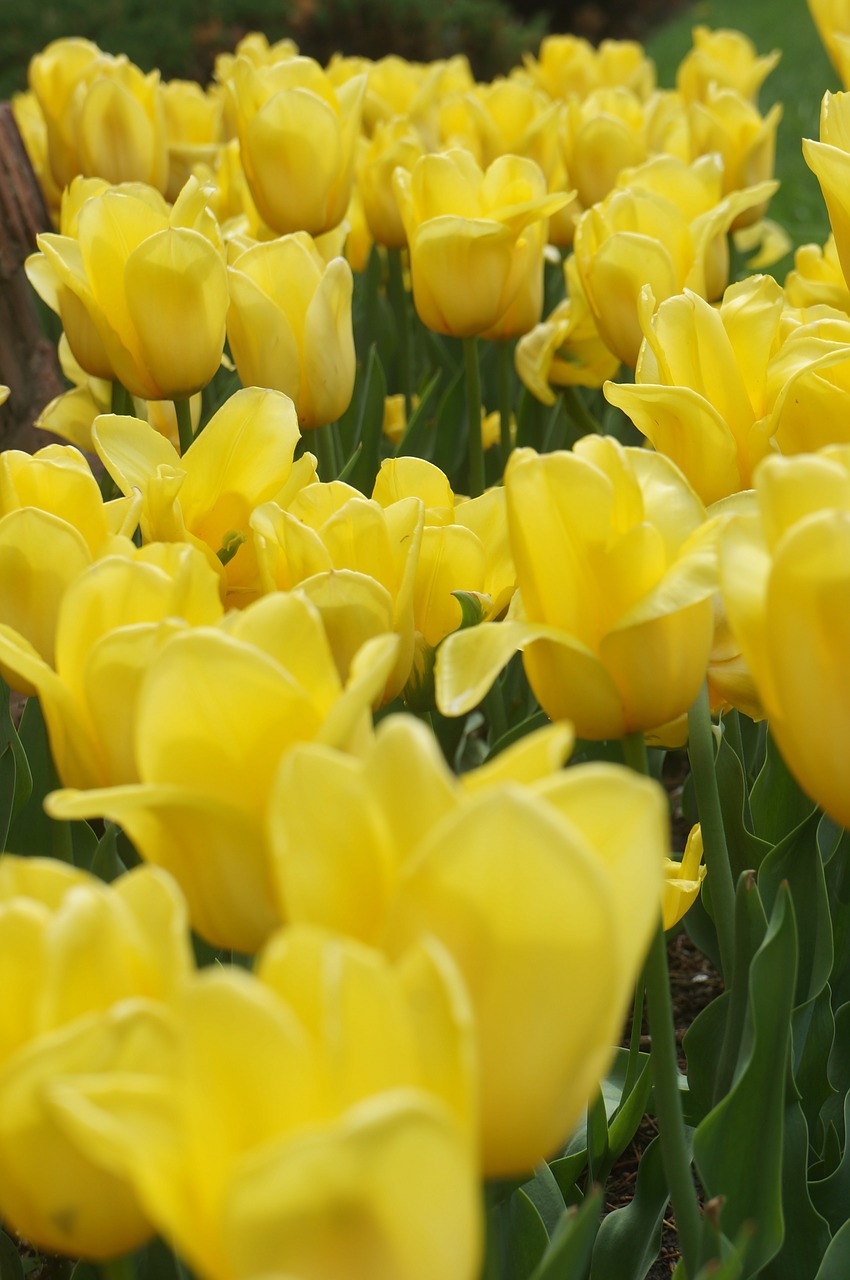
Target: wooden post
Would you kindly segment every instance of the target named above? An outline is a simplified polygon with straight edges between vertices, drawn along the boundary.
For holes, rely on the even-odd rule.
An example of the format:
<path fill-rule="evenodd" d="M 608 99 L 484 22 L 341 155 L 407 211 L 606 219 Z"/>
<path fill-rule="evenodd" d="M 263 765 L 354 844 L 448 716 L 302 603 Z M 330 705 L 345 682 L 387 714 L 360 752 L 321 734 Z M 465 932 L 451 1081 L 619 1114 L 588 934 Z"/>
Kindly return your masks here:
<path fill-rule="evenodd" d="M 0 449 L 17 448 L 32 452 L 48 443 L 53 437 L 34 428 L 32 424 L 45 405 L 66 388 L 54 345 L 42 335 L 36 296 L 23 271 L 24 258 L 36 250 L 36 234 L 51 229 L 48 213 L 22 141 L 9 103 L 0 103 L 0 382 L 10 387 L 10 397 L 0 409 Z"/>

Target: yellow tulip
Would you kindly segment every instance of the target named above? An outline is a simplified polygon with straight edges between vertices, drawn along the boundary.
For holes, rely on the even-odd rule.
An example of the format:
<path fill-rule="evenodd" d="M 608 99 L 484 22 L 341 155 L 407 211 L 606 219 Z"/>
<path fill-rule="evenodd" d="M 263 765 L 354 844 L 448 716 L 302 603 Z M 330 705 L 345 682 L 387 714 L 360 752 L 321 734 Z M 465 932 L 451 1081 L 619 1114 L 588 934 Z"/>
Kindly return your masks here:
<path fill-rule="evenodd" d="M 54 226 L 58 224 L 62 190 L 56 181 L 49 163 L 47 129 L 45 117 L 35 94 L 31 91 L 13 94 L 11 102 L 14 119 L 40 187 L 46 207 Z"/>
<path fill-rule="evenodd" d="M 693 157 L 711 153 L 718 153 L 723 159 L 723 194 L 726 195 L 772 178 L 774 174 L 776 135 L 782 112 L 781 104 L 775 104 L 764 118 L 747 98 L 733 89 L 721 89 L 711 85 L 704 99 L 689 106 L 688 113 Z M 733 230 L 759 222 L 768 206 L 766 197 L 761 203 L 747 208 L 732 223 Z"/>
<path fill-rule="evenodd" d="M 301 594 L 280 592 L 227 615 L 218 625 L 179 626 L 172 620 L 169 637 L 156 647 L 149 643 L 145 670 L 130 689 L 133 698 L 122 733 L 135 773 L 108 779 L 102 790 L 54 792 L 47 803 L 53 816 L 104 816 L 121 823 L 143 858 L 170 871 L 183 889 L 194 929 L 215 945 L 253 953 L 285 917 L 272 887 L 264 822 L 268 793 L 280 758 L 297 742 L 314 739 L 346 749 L 369 730 L 371 706 L 383 690 L 397 650 L 394 636 L 382 636 L 354 653 L 345 682 L 341 679 L 318 610 Z M 119 700 L 106 678 L 99 697 L 113 708 Z M 112 644 L 129 647 L 134 637 L 115 632 Z"/>
<path fill-rule="evenodd" d="M 0 1043 L 0 1209 L 7 1224 L 41 1250 L 105 1260 L 133 1249 L 154 1232 L 127 1179 L 78 1148 L 52 1107 L 59 1083 L 81 1075 L 107 1089 L 127 1073 L 152 1082 L 163 1063 L 156 1007 L 175 1000 L 192 967 L 185 907 L 172 879 L 155 869 L 139 868 L 109 886 L 68 865 L 41 858 L 17 858 L 7 853 L 0 862 L 0 971 L 5 1001 Z"/>
<path fill-rule="evenodd" d="M 722 293 L 728 278 L 727 232 L 736 219 L 753 207 L 761 204 L 776 188 L 776 182 L 763 182 L 723 197 L 723 167 L 719 157 L 711 154 L 689 165 L 673 157 L 658 157 L 625 174 L 606 199 L 585 212 L 577 227 L 573 246 L 584 290 L 604 341 L 622 362 L 634 367 L 640 347 L 639 297 L 648 284 L 656 305 L 687 288 L 710 300 Z"/>
<path fill-rule="evenodd" d="M 787 302 L 794 307 L 803 308 L 823 304 L 850 315 L 850 291 L 844 277 L 839 260 L 834 236 L 830 234 L 824 245 L 806 244 L 797 248 L 794 257 L 794 269 L 787 274 L 784 285 Z"/>
<path fill-rule="evenodd" d="M 476 1280 L 481 1256 L 480 1193 L 470 1146 L 451 1108 L 427 1087 L 427 1060 L 442 1066 L 463 1032 L 441 1014 L 449 998 L 437 966 L 422 952 L 397 973 L 364 950 L 297 930 L 269 955 L 258 978 L 235 970 L 200 974 L 167 1024 L 174 1066 L 168 1076 L 153 1083 L 127 1075 L 108 1093 L 75 1081 L 64 1089 L 59 1105 L 64 1123 L 86 1149 L 126 1172 L 159 1232 L 173 1243 L 201 1280 L 245 1280 L 256 1275 L 332 1276 L 337 1280 L 433 1280 Z M 422 1044 L 418 1001 L 437 1008 L 432 1030 L 441 1034 L 441 1044 Z"/>
<path fill-rule="evenodd" d="M 480 1103 L 480 1157 L 485 1176 L 517 1175 L 554 1151 L 566 1137 L 604 1071 L 659 908 L 662 860 L 667 838 L 664 800 L 656 785 L 612 765 L 558 769 L 571 744 L 570 730 L 560 725 L 528 737 L 484 768 L 454 778 L 430 733 L 412 717 L 395 716 L 380 722 L 372 751 L 359 759 L 311 746 L 296 750 L 285 760 L 275 784 L 269 818 L 282 894 L 294 921 L 314 923 L 376 945 L 398 958 L 430 937 L 438 940 L 457 964 L 472 1006 Z M 580 970 L 585 977 L 564 993 L 562 976 Z"/>
<path fill-rule="evenodd" d="M 221 233 L 197 183 L 191 179 L 171 210 L 153 188 L 129 185 L 101 190 L 83 199 L 74 216 L 75 234 L 45 234 L 38 237 L 40 253 L 27 258 L 26 269 L 31 282 L 48 305 L 60 315 L 73 355 L 88 374 L 121 382 L 135 396 L 148 400 L 186 398 L 210 382 L 221 362 L 228 297 Z"/>
<path fill-rule="evenodd" d="M 700 825 L 696 824 L 689 834 L 681 861 L 667 858 L 664 863 L 664 882 L 662 892 L 662 921 L 664 930 L 672 929 L 683 917 L 696 900 L 708 870 L 703 862 L 703 844 Z"/>
<path fill-rule="evenodd" d="M 365 77 L 355 77 L 335 89 L 320 65 L 310 58 L 293 57 L 262 66 L 254 65 L 247 57 L 237 57 L 226 82 L 235 113 L 243 163 L 250 190 L 263 219 L 280 235 L 304 230 L 314 236 L 332 229 L 343 220 L 350 198 L 362 100 L 366 83 Z"/>
<path fill-rule="evenodd" d="M 358 188 L 366 220 L 373 239 L 386 247 L 400 249 L 406 245 L 406 237 L 394 191 L 392 177 L 395 169 L 400 166 L 410 171 L 425 149 L 420 135 L 407 118 L 398 116 L 376 125 L 371 140 L 363 145 L 358 154 L 356 170 Z"/>
<path fill-rule="evenodd" d="M 552 35 L 543 38 L 538 59 L 529 54 L 524 55 L 523 62 L 535 83 L 539 84 L 553 98 L 584 98 L 596 88 L 622 86 L 633 91 L 642 99 L 648 98 L 655 86 L 655 66 L 638 42 L 605 40 L 596 49 L 585 39 L 571 35 Z"/>
<path fill-rule="evenodd" d="M 236 255 L 228 269 L 230 296 L 227 329 L 233 358 L 244 385 L 276 388 L 294 400 L 301 429 L 306 430 L 337 420 L 349 405 L 353 391 L 356 366 L 351 311 L 353 280 L 350 265 L 338 256 L 326 263 L 313 241 L 305 232 L 254 246 Z"/>
<path fill-rule="evenodd" d="M 422 539 L 423 503 L 412 495 L 383 508 L 343 482 L 313 484 L 302 489 L 285 506 L 273 501 L 258 508 L 251 519 L 263 585 L 268 592 L 301 589 L 321 613 L 342 679 L 346 679 L 353 656 L 367 640 L 395 633 L 399 642 L 386 688 L 378 701 L 389 701 L 401 692 L 409 676 L 414 655 L 414 586 Z"/>
<path fill-rule="evenodd" d="M 778 49 L 765 56 L 758 56 L 751 40 L 740 31 L 725 29 L 713 30 L 699 24 L 693 30 L 693 46 L 680 63 L 677 73 L 677 88 L 687 102 L 704 101 L 714 89 L 731 89 L 748 99 L 754 101 L 763 82 L 782 57 Z"/>
<path fill-rule="evenodd" d="M 61 39 L 54 41 L 30 61 L 29 83 L 38 100 L 46 122 L 48 155 L 54 177 L 60 191 L 78 174 L 101 177 L 110 183 L 143 182 L 164 192 L 168 170 L 164 115 L 158 71 L 145 75 L 124 56 L 113 57 L 85 39 Z"/>
<path fill-rule="evenodd" d="M 252 386 L 237 391 L 222 404 L 183 456 L 153 427 L 129 416 L 103 415 L 96 420 L 92 439 L 102 461 L 122 492 L 141 496 L 140 526 L 144 542 L 189 542 L 202 553 L 219 577 L 227 605 L 243 605 L 262 591 L 250 526 L 252 511 L 270 499 L 289 496 L 315 477 L 315 461 L 309 453 L 293 463 L 293 452 L 300 437 L 291 400 L 278 392 Z"/>
<path fill-rule="evenodd" d="M 436 155 L 422 155 L 410 173 L 398 167 L 393 181 L 408 241 L 414 302 L 422 322 L 437 332 L 466 338 L 496 329 L 523 292 L 529 288 L 542 303 L 543 247 L 546 238 L 539 233 L 549 215 L 567 202 L 564 195 L 548 195 L 543 174 L 534 162 L 514 156 L 499 157 L 483 174 L 470 153 L 459 149 Z"/>
<path fill-rule="evenodd" d="M 218 86 L 206 90 L 193 81 L 173 80 L 163 84 L 161 92 L 164 114 L 169 168 L 165 194 L 169 200 L 175 200 L 198 164 L 214 165 L 224 141 L 224 91 Z"/>
<path fill-rule="evenodd" d="M 755 474 L 757 513 L 736 517 L 722 530 L 719 544 L 721 583 L 726 613 L 754 681 L 773 734 L 787 764 L 805 791 L 841 826 L 850 825 L 850 794 L 847 787 L 846 762 L 850 733 L 850 690 L 845 675 L 850 613 L 850 449 L 847 445 L 827 447 L 817 454 L 766 458 Z"/>
<path fill-rule="evenodd" d="M 509 530 L 519 590 L 504 621 L 471 628 L 446 638 L 439 652 L 435 675 L 438 707 L 452 716 L 476 706 L 512 653 L 522 648 L 525 669 L 538 701 L 552 719 L 570 718 L 581 738 L 619 738 L 625 733 L 659 729 L 680 717 L 692 705 L 705 676 L 713 635 L 713 597 L 716 591 L 716 557 L 704 507 L 681 473 L 664 456 L 641 449 L 624 449 L 609 437 L 587 436 L 571 452 L 539 456 L 527 448 L 513 453 L 505 473 Z"/>
<path fill-rule="evenodd" d="M 848 174 L 850 170 L 850 92 L 834 94 L 826 92 L 821 105 L 819 141 L 804 139 L 802 145 L 806 163 L 818 179 L 826 206 L 845 282 L 850 276 L 850 198 L 848 194 Z"/>
<path fill-rule="evenodd" d="M 808 0 L 808 7 L 822 42 L 840 78 L 845 90 L 850 88 L 850 7 L 845 0 Z"/>

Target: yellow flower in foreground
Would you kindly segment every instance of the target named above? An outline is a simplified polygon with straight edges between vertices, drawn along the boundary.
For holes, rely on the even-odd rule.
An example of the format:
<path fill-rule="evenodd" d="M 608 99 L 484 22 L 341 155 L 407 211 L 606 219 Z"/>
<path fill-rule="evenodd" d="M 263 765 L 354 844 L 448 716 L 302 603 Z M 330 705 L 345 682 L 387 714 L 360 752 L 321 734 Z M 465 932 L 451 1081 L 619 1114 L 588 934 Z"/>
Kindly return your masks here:
<path fill-rule="evenodd" d="M 394 969 L 363 949 L 307 931 L 294 931 L 269 951 L 256 978 L 244 972 L 205 972 L 188 988 L 176 1012 L 161 1021 L 173 1058 L 169 1075 L 153 1082 L 127 1076 L 107 1093 L 81 1080 L 64 1089 L 59 1103 L 62 1121 L 84 1147 L 127 1174 L 160 1233 L 173 1243 L 201 1280 L 244 1280 L 265 1275 L 363 1280 L 476 1280 L 481 1254 L 480 1191 L 473 1154 L 461 1122 L 442 1092 L 463 1045 L 465 1030 L 451 1006 L 453 991 L 433 947 L 413 954 Z"/>
<path fill-rule="evenodd" d="M 684 916 L 696 900 L 708 870 L 703 862 L 703 843 L 700 825 L 696 824 L 689 834 L 681 861 L 667 858 L 664 864 L 664 882 L 662 892 L 662 920 L 665 931 L 673 928 Z"/>
<path fill-rule="evenodd" d="M 501 156 L 483 173 L 469 152 L 457 149 L 440 154 L 423 155 L 409 172 L 397 167 L 393 180 L 409 247 L 414 301 L 422 322 L 436 332 L 464 338 L 497 329 L 521 294 L 529 291 L 536 300 L 537 319 L 542 301 L 543 256 L 545 219 L 568 201 L 566 195 L 548 195 L 542 171 L 533 161 L 514 156 Z M 523 306 L 523 314 L 534 310 L 534 302 Z"/>
<path fill-rule="evenodd" d="M 379 723 L 373 748 L 359 759 L 310 745 L 295 750 L 281 763 L 269 810 L 276 871 L 290 918 L 353 936 L 401 959 L 408 950 L 435 937 L 453 959 L 465 983 L 472 1008 L 480 1101 L 480 1159 L 486 1177 L 519 1174 L 556 1150 L 578 1118 L 604 1072 L 659 910 L 662 860 L 667 843 L 665 803 L 658 786 L 622 768 L 604 765 L 559 769 L 573 737 L 566 726 L 554 726 L 526 738 L 482 768 L 454 778 L 429 731 L 410 716 L 394 716 Z M 564 974 L 581 972 L 583 980 L 564 986 Z"/>
<path fill-rule="evenodd" d="M 309 235 L 301 233 L 254 246 L 233 257 L 228 272 L 230 295 L 227 330 L 233 358 L 244 386 L 272 387 L 293 398 L 302 431 L 336 421 L 349 406 L 353 390 L 356 366 L 351 313 L 353 278 L 349 264 L 339 256 L 326 263 Z"/>
<path fill-rule="evenodd" d="M 713 635 L 713 597 L 717 589 L 715 552 L 702 503 L 673 464 L 656 452 L 619 446 L 611 437 L 587 436 L 572 451 L 539 456 L 527 448 L 513 453 L 505 474 L 509 529 L 519 588 L 505 621 L 475 627 L 448 637 L 439 650 L 435 675 L 438 707 L 446 714 L 459 715 L 478 704 L 509 657 L 519 648 L 533 692 L 551 719 L 572 719 L 579 737 L 602 739 L 663 727 L 681 717 L 691 706 L 704 678 Z"/>
<path fill-rule="evenodd" d="M 846 281 L 850 279 L 850 196 L 848 192 L 848 176 L 850 172 L 850 92 L 834 94 L 827 92 L 821 103 L 819 140 L 804 139 L 802 144 L 805 161 L 817 177 L 825 201 L 840 263 Z"/>
<path fill-rule="evenodd" d="M 194 929 L 216 945 L 253 953 L 285 917 L 272 885 L 264 823 L 270 785 L 280 759 L 295 743 L 314 739 L 344 749 L 358 742 L 371 725 L 370 709 L 385 686 L 397 647 L 393 636 L 382 636 L 354 653 L 346 680 L 341 680 L 318 611 L 301 595 L 276 593 L 228 615 L 218 626 L 172 627 L 171 639 L 150 657 L 143 679 L 136 685 L 131 723 L 123 729 L 138 772 L 103 790 L 56 792 L 46 802 L 55 817 L 104 816 L 121 823 L 143 858 L 169 870 L 183 889 Z"/>
<path fill-rule="evenodd" d="M 184 904 L 171 879 L 155 869 L 139 868 L 109 886 L 68 865 L 41 858 L 17 858 L 7 853 L 0 861 L 0 979 L 3 991 L 3 1017 L 0 1032 L 0 1210 L 7 1225 L 40 1249 L 104 1261 L 133 1249 L 154 1230 L 131 1188 L 130 1179 L 82 1151 L 65 1130 L 52 1105 L 62 1084 L 78 1076 L 107 1091 L 128 1073 L 150 1085 L 163 1064 L 156 1008 L 175 999 L 192 966 Z"/>
<path fill-rule="evenodd" d="M 782 755 L 801 786 L 839 825 L 850 826 L 850 802 L 846 766 L 850 744 L 850 687 L 845 674 L 850 636 L 850 447 L 843 445 L 792 458 L 770 457 L 761 464 L 755 477 L 758 512 L 731 520 L 720 536 L 720 571 L 725 610 L 752 676 Z"/>
<path fill-rule="evenodd" d="M 808 7 L 822 42 L 840 78 L 845 90 L 850 88 L 850 7 L 845 0 L 808 0 Z"/>
<path fill-rule="evenodd" d="M 37 238 L 40 251 L 25 262 L 28 278 L 45 302 L 60 315 L 72 352 L 83 369 L 93 376 L 120 381 L 133 395 L 143 399 L 186 398 L 210 382 L 221 363 L 228 298 L 222 235 L 197 182 L 190 180 L 171 209 L 154 188 L 131 184 L 97 190 L 82 183 L 65 198 L 79 203 L 66 234 L 45 233 Z"/>

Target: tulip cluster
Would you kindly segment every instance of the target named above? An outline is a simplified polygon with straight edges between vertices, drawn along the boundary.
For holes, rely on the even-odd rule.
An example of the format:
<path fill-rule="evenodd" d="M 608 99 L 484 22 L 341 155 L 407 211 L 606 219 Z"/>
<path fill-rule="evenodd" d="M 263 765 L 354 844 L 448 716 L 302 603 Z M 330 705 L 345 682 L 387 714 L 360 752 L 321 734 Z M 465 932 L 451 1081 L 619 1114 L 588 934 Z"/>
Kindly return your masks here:
<path fill-rule="evenodd" d="M 554 1279 L 573 1258 L 577 1280 L 625 1267 L 593 1194 L 652 1107 L 689 1280 L 729 1263 L 729 1275 L 838 1275 L 846 1255 L 848 924 L 844 857 L 850 705 L 844 673 L 850 628 L 850 96 L 829 93 L 805 157 L 822 185 L 833 235 L 799 250 L 784 284 L 765 274 L 730 280 L 730 238 L 758 245 L 763 266 L 783 237 L 766 221 L 780 108 L 760 114 L 757 92 L 776 61 L 737 33 L 698 29 L 670 90 L 638 44 L 551 36 L 506 78 L 479 85 L 464 57 L 429 66 L 337 56 L 326 66 L 254 33 L 217 61 L 215 84 L 166 83 L 82 39 L 57 40 L 34 59 L 16 114 L 55 221 L 25 266 L 33 287 L 61 321 L 60 359 L 73 388 L 46 407 L 38 423 L 67 442 L 0 454 L 0 1218 L 35 1247 L 102 1263 L 161 1239 L 203 1280 L 477 1280 Z M 683 919 L 728 988 L 689 1031 L 684 1080 L 671 1027 L 664 935 Z M 676 857 L 662 769 L 687 742 L 690 773 Z M 837 66 L 850 65 L 835 4 L 811 3 Z M 630 1211 L 647 1258 L 657 1225 L 639 1195 Z M 701 1217 L 689 1168 L 692 1157 L 716 1213 Z M 10 712 L 9 688 L 27 702 L 20 724 Z M 634 999 L 629 1045 L 614 1050 Z M 640 1039 L 645 990 L 652 1052 Z"/>

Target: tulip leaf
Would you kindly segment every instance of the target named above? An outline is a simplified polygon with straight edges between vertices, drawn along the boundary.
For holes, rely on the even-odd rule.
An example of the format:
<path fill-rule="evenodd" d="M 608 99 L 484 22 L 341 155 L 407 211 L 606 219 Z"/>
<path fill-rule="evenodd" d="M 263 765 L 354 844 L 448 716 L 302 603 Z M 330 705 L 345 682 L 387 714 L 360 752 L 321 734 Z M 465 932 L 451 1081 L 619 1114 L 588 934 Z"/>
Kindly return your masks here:
<path fill-rule="evenodd" d="M 831 1241 L 824 1255 L 814 1280 L 845 1280 L 850 1274 L 850 1220 L 844 1222 Z"/>
<path fill-rule="evenodd" d="M 506 1199 L 500 1201 L 490 1208 L 487 1221 L 487 1245 L 484 1275 L 490 1280 L 529 1280 L 548 1246 L 549 1236 L 543 1219 L 533 1200 L 522 1188 L 518 1188 Z"/>
<path fill-rule="evenodd" d="M 11 715 L 11 689 L 0 676 L 0 771 L 0 849 L 6 849 L 6 839 L 10 825 L 27 803 L 32 792 L 33 780 L 26 754 Z"/>
<path fill-rule="evenodd" d="M 639 1162 L 634 1196 L 630 1203 L 609 1213 L 603 1220 L 593 1248 L 591 1280 L 643 1280 L 657 1255 L 660 1245 L 662 1221 L 669 1201 L 669 1192 L 663 1166 L 660 1142 L 656 1137 L 644 1151 Z"/>
<path fill-rule="evenodd" d="M 683 1047 L 688 1065 L 688 1092 L 683 1099 L 686 1123 L 696 1125 L 708 1114 L 714 1103 L 715 1087 L 720 1055 L 726 1032 L 731 994 L 726 990 L 700 1011 L 687 1030 L 683 1040 Z"/>
<path fill-rule="evenodd" d="M 782 1193 L 784 1125 L 790 1042 L 790 1022 L 797 967 L 794 917 L 788 890 L 784 887 L 778 892 L 766 935 L 751 964 L 749 974 L 749 1001 L 738 1069 L 733 1087 L 699 1125 L 693 1141 L 696 1163 L 708 1197 L 724 1197 L 719 1222 L 725 1235 L 735 1238 L 749 1221 L 755 1226 L 745 1251 L 745 1275 L 753 1275 L 779 1251 L 784 1235 Z"/>
<path fill-rule="evenodd" d="M 465 463 L 467 448 L 467 424 L 466 387 L 464 371 L 462 365 L 447 384 L 443 382 L 445 388 L 440 398 L 435 415 L 432 440 L 428 453 L 432 460 L 449 478 L 456 492 L 460 487 L 457 482 L 458 472 Z"/>
<path fill-rule="evenodd" d="M 24 1280 L 24 1272 L 21 1257 L 13 1240 L 4 1232 L 0 1231 L 0 1280 Z"/>
<path fill-rule="evenodd" d="M 599 1217 L 602 1204 L 602 1188 L 595 1188 L 586 1195 L 580 1207 L 572 1207 L 563 1213 L 552 1234 L 546 1250 L 532 1276 L 532 1280 L 584 1280 L 589 1271 L 593 1247 L 599 1228 Z"/>
<path fill-rule="evenodd" d="M 811 1184 L 811 1197 L 818 1211 L 825 1217 L 834 1233 L 838 1231 L 850 1212 L 850 1143 L 845 1139 L 850 1130 L 850 1091 L 844 1098 L 845 1145 L 841 1161 L 832 1173 L 822 1180 Z"/>
<path fill-rule="evenodd" d="M 97 843 L 94 851 L 89 869 L 91 873 L 107 883 L 111 883 L 122 874 L 126 873 L 127 869 L 119 854 L 117 844 L 119 829 L 115 823 L 108 823 L 103 835 Z"/>
<path fill-rule="evenodd" d="M 534 1177 L 523 1184 L 521 1189 L 528 1195 L 538 1210 L 549 1235 L 556 1229 L 566 1208 L 565 1201 L 555 1178 L 546 1162 L 541 1162 L 535 1169 Z"/>
<path fill-rule="evenodd" d="M 632 1087 L 628 1093 L 623 1095 L 619 1106 L 610 1124 L 608 1133 L 609 1155 L 609 1168 L 620 1156 L 634 1137 L 646 1109 L 652 1082 L 649 1054 L 638 1054 L 639 1061 L 638 1070 Z"/>
<path fill-rule="evenodd" d="M 813 1149 L 820 1150 L 823 1142 L 823 1125 L 821 1117 L 825 1105 L 834 1096 L 835 1091 L 830 1081 L 828 1065 L 835 1038 L 835 1021 L 831 1001 L 831 993 L 828 983 L 817 997 L 795 1011 L 792 1018 L 792 1036 L 794 1047 L 794 1076 Z"/>
<path fill-rule="evenodd" d="M 750 796 L 750 802 L 755 834 L 771 844 L 776 844 L 797 827 L 811 814 L 815 805 L 801 789 L 785 763 L 769 730 L 766 739 L 766 756 L 764 764 L 753 786 Z"/>
<path fill-rule="evenodd" d="M 418 405 L 412 411 L 403 436 L 396 450 L 396 456 L 425 456 L 425 431 L 429 420 L 428 415 L 435 392 L 444 374 L 438 369 L 430 378 L 420 396 Z"/>
<path fill-rule="evenodd" d="M 599 1089 L 595 1097 L 587 1106 L 587 1126 L 589 1173 L 592 1182 L 601 1181 L 604 1175 L 602 1170 L 607 1170 L 609 1150 L 608 1139 L 608 1121 L 604 1096 Z"/>
<path fill-rule="evenodd" d="M 736 881 L 742 872 L 757 868 L 771 848 L 771 843 L 754 835 L 746 824 L 745 815 L 749 807 L 744 773 L 741 761 L 724 734 L 715 758 L 715 768 L 733 877 Z"/>
<path fill-rule="evenodd" d="M 365 381 L 360 401 L 352 452 L 345 464 L 339 478 L 345 480 L 367 496 L 371 494 L 380 466 L 380 448 L 387 388 L 385 375 L 375 344 L 370 349 L 366 367 Z"/>
<path fill-rule="evenodd" d="M 817 996 L 828 982 L 833 962 L 832 924 L 822 861 L 816 840 L 820 814 L 811 813 L 776 845 L 762 863 L 758 876 L 759 890 L 768 913 L 772 909 L 780 884 L 787 883 L 790 889 L 798 932 L 798 975 L 795 1005 L 801 1005 Z"/>
<path fill-rule="evenodd" d="M 834 957 L 830 980 L 833 993 L 833 1006 L 839 1008 L 850 1000 L 850 834 L 845 833 L 825 868 L 825 872 L 832 922 Z"/>
<path fill-rule="evenodd" d="M 825 1218 L 814 1208 L 807 1183 L 808 1144 L 808 1128 L 800 1104 L 793 1101 L 786 1109 L 784 1119 L 784 1146 L 782 1164 L 782 1208 L 784 1224 L 784 1236 L 780 1250 L 760 1274 L 766 1280 L 784 1280 L 791 1275 L 797 1280 L 814 1280 L 818 1263 L 829 1243 L 830 1231 Z M 845 1212 L 849 1202 L 845 1199 Z"/>

